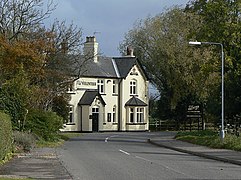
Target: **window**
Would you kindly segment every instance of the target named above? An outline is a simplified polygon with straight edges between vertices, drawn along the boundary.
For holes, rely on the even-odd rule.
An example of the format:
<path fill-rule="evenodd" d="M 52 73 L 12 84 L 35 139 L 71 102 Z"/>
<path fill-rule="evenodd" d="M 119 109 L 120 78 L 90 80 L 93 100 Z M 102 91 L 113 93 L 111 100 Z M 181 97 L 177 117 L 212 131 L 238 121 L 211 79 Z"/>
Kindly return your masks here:
<path fill-rule="evenodd" d="M 130 123 L 134 123 L 134 108 L 130 108 Z"/>
<path fill-rule="evenodd" d="M 92 108 L 92 113 L 99 113 L 99 108 Z"/>
<path fill-rule="evenodd" d="M 137 113 L 137 123 L 145 122 L 144 121 L 144 108 L 137 108 L 136 115 Z"/>
<path fill-rule="evenodd" d="M 74 115 L 73 110 L 73 106 L 71 105 L 69 105 L 69 119 L 68 123 L 73 123 L 74 121 L 74 120 L 73 113 Z"/>
<path fill-rule="evenodd" d="M 113 94 L 116 94 L 117 92 L 117 87 L 116 82 L 117 81 L 113 80 Z"/>
<path fill-rule="evenodd" d="M 130 95 L 136 95 L 137 93 L 137 84 L 136 80 L 132 80 L 130 83 Z"/>
<path fill-rule="evenodd" d="M 111 113 L 108 113 L 107 116 L 107 122 L 111 122 Z"/>
<path fill-rule="evenodd" d="M 97 80 L 97 86 L 99 93 L 104 93 L 104 80 Z"/>
<path fill-rule="evenodd" d="M 113 123 L 117 122 L 116 121 L 116 107 L 113 107 L 113 118 L 112 116 L 113 120 Z"/>

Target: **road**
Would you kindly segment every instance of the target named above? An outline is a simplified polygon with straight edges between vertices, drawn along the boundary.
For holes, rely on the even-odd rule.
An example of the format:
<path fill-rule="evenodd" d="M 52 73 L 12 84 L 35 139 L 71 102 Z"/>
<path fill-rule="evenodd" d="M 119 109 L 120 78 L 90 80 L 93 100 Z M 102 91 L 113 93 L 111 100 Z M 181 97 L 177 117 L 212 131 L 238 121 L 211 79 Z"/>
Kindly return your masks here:
<path fill-rule="evenodd" d="M 65 143 L 63 147 L 58 149 L 57 153 L 63 164 L 75 180 L 79 179 L 84 180 L 148 180 L 171 179 L 183 179 L 187 180 L 204 179 L 241 179 L 241 167 L 234 165 L 206 159 L 199 157 L 155 146 L 147 143 L 147 138 L 152 138 L 158 135 L 165 136 L 169 136 L 169 132 L 163 132 L 162 134 L 158 133 L 101 133 L 85 134 L 80 137 L 73 138 Z"/>

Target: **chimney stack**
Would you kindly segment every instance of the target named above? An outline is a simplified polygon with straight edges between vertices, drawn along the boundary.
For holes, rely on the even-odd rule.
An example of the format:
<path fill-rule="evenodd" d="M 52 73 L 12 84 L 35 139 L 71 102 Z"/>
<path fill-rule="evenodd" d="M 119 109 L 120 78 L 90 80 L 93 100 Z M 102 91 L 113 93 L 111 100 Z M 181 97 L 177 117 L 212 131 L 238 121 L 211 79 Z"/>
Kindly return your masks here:
<path fill-rule="evenodd" d="M 134 49 L 130 46 L 128 46 L 127 49 L 127 56 L 134 57 L 135 57 L 134 54 Z"/>
<path fill-rule="evenodd" d="M 89 58 L 93 58 L 94 62 L 98 62 L 98 57 L 97 59 L 98 51 L 98 42 L 97 44 L 95 36 L 89 36 L 87 37 L 86 38 L 86 42 L 84 44 L 84 55 L 88 57 Z"/>

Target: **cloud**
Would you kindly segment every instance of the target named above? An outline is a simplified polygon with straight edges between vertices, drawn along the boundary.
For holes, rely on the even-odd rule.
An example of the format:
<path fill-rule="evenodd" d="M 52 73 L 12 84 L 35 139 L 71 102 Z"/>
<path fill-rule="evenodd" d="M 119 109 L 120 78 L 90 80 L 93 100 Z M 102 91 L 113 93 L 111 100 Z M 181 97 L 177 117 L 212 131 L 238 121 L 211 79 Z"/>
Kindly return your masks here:
<path fill-rule="evenodd" d="M 172 6 L 176 4 L 185 4 L 189 1 L 187 0 L 125 0 L 54 0 L 55 3 L 58 3 L 57 9 L 53 13 L 51 17 L 53 19 L 65 20 L 68 22 L 72 22 L 82 28 L 84 32 L 84 36 L 93 35 L 95 31 L 101 32 L 96 35 L 103 53 L 110 56 L 115 56 L 119 55 L 117 48 L 120 42 L 123 38 L 124 33 L 131 29 L 133 25 L 136 20 L 145 18 L 149 15 L 153 16 L 162 12 L 167 8 Z"/>

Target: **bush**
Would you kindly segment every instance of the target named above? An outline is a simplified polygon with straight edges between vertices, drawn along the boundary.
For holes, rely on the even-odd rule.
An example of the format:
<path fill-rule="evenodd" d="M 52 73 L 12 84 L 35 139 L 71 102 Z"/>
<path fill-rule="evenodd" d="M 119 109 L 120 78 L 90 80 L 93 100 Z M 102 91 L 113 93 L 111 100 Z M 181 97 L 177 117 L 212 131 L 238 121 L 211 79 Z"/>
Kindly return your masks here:
<path fill-rule="evenodd" d="M 7 154 L 11 152 L 12 151 L 12 147 L 13 139 L 12 132 L 11 117 L 6 114 L 2 112 L 0 112 L 0 123 L 1 121 L 0 130 L 0 160 L 3 160 Z"/>
<path fill-rule="evenodd" d="M 45 111 L 39 110 L 31 110 L 27 116 L 25 128 L 35 134 L 39 137 L 46 141 L 52 141 L 56 140 L 60 128 L 62 128 L 63 123 L 63 119 L 54 112 Z"/>
<path fill-rule="evenodd" d="M 13 133 L 14 141 L 15 144 L 18 152 L 20 150 L 29 151 L 35 146 L 36 139 L 34 135 L 30 133 L 18 131 L 14 131 Z"/>

